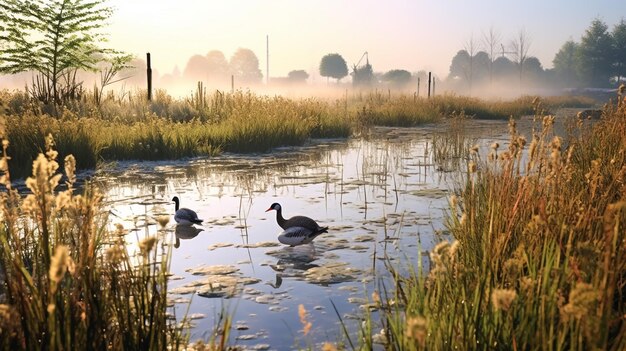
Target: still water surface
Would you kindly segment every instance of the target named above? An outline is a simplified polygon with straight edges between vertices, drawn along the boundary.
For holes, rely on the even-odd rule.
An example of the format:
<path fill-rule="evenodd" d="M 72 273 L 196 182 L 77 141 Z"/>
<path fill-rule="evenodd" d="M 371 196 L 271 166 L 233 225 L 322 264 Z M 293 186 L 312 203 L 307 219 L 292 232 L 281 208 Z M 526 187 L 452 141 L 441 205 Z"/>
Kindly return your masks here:
<path fill-rule="evenodd" d="M 405 271 L 408 264 L 428 263 L 427 252 L 441 240 L 447 240 L 444 218 L 452 188 L 460 176 L 451 163 L 433 159 L 433 139 L 447 131 L 442 126 L 406 129 L 380 128 L 365 137 L 342 140 L 316 140 L 306 147 L 276 149 L 272 154 L 246 155 L 225 155 L 215 158 L 168 162 L 123 163 L 96 178 L 106 191 L 114 223 L 121 223 L 131 231 L 128 238 L 131 243 L 160 231 L 173 247 L 171 269 L 170 296 L 175 302 L 175 313 L 179 321 L 186 312 L 192 317 L 191 341 L 208 338 L 220 313 L 224 311 L 233 315 L 234 324 L 230 342 L 248 348 L 281 350 L 311 346 L 315 348 L 325 341 L 334 342 L 343 338 L 338 313 L 356 338 L 359 319 L 373 292 L 384 284 L 392 290 L 384 258 L 397 269 Z M 292 248 L 277 243 L 277 236 L 281 230 L 275 220 L 275 212 L 265 212 L 274 201 L 282 204 L 284 216 L 307 215 L 330 229 L 311 244 Z M 486 148 L 494 141 L 506 142 L 506 122 L 471 122 L 466 135 L 468 142 Z M 181 198 L 181 207 L 193 208 L 205 222 L 196 227 L 176 227 L 173 220 L 174 204 L 170 201 L 173 196 Z M 301 303 L 306 310 L 313 329 L 304 337 L 297 309 Z M 160 229 L 155 219 L 161 215 L 170 215 L 170 221 L 165 229 Z"/>

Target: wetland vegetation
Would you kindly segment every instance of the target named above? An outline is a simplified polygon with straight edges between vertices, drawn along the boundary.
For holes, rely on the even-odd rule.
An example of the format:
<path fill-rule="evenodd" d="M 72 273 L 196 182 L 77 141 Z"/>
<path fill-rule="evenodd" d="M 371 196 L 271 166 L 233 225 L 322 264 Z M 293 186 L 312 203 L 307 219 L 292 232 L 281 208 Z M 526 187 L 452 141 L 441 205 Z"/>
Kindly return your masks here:
<path fill-rule="evenodd" d="M 400 245 L 408 260 L 398 260 L 377 252 L 376 246 L 353 244 L 343 236 L 316 239 L 319 258 L 301 260 L 281 250 L 271 249 L 265 254 L 279 259 L 282 279 L 302 279 L 309 284 L 334 284 L 367 278 L 377 286 L 366 298 L 349 297 L 360 302 L 363 322 L 355 326 L 346 315 L 335 316 L 347 334 L 338 333 L 334 340 L 310 343 L 303 348 L 349 349 L 382 347 L 404 349 L 445 348 L 450 344 L 466 350 L 477 347 L 545 349 L 598 347 L 617 350 L 624 347 L 624 232 L 625 108 L 620 96 L 617 104 L 606 105 L 601 121 L 592 122 L 580 116 L 570 124 L 567 135 L 556 136 L 553 127 L 555 116 L 536 112 L 529 136 L 522 136 L 511 119 L 509 140 L 488 146 L 473 146 L 472 121 L 462 114 L 448 118 L 443 132 L 432 136 L 430 151 L 438 168 L 461 170 L 456 186 L 437 194 L 431 189 L 405 190 L 407 195 L 449 198 L 449 207 L 431 247 L 427 243 Z M 211 285 L 203 294 L 196 282 L 170 289 L 171 229 L 167 229 L 168 211 L 156 209 L 146 221 L 154 228 L 153 235 L 138 238 L 133 246 L 128 244 L 129 232 L 112 219 L 97 188 L 74 189 L 76 159 L 67 155 L 63 163 L 65 177 L 60 176 L 57 148 L 64 143 L 45 136 L 44 151 L 35 161 L 23 195 L 13 189 L 8 166 L 18 159 L 9 152 L 10 140 L 5 139 L 2 163 L 6 191 L 1 195 L 5 225 L 2 229 L 3 325 L 3 346 L 20 349 L 43 344 L 58 348 L 90 342 L 93 347 L 135 348 L 139 345 L 187 345 L 191 337 L 187 328 L 197 316 L 169 308 L 174 304 L 188 303 L 163 293 L 186 294 L 193 292 L 206 297 L 252 296 L 257 303 L 269 303 L 276 312 L 297 314 L 274 305 L 290 295 L 268 294 L 256 289 L 231 290 L 234 284 L 259 284 L 255 277 L 227 278 L 240 270 L 224 265 L 225 272 L 191 270 L 189 274 L 205 274 Z M 237 343 L 229 310 L 222 310 L 214 320 L 217 325 L 197 348 L 222 349 Z M 376 177 L 371 186 L 388 188 L 390 155 L 377 145 L 374 158 L 363 160 L 363 177 Z M 335 260 L 342 250 L 374 254 L 385 269 L 371 271 Z M 384 237 L 372 236 L 380 244 L 399 234 L 414 215 L 401 211 L 386 219 L 383 211 Z M 166 118 L 153 116 L 143 121 L 117 122 L 140 134 L 145 122 L 185 128 L 212 124 L 207 121 L 176 122 Z M 105 123 L 106 119 L 26 115 L 14 119 L 47 118 L 47 125 Z M 304 302 L 298 313 L 303 329 L 292 336 L 302 343 L 317 322 Z M 269 101 L 285 109 L 298 103 L 250 96 L 258 104 Z M 338 183 L 354 192 L 370 183 L 358 179 Z M 428 262 L 421 259 L 421 246 L 432 249 Z M 374 211 L 374 203 L 366 199 L 359 211 Z M 178 325 L 168 320 L 170 311 L 178 311 Z M 307 101 L 299 109 L 317 103 L 330 109 L 333 104 Z M 264 244 L 244 245 L 248 251 L 268 246 Z M 302 178 L 305 186 L 322 175 Z M 63 191 L 55 190 L 62 178 L 67 183 Z M 215 243 L 214 249 L 227 250 L 229 245 Z M 534 112 L 546 110 L 535 101 Z M 386 108 L 382 97 L 370 96 Z M 428 167 L 428 158 L 416 167 Z M 396 235 L 390 220 L 398 226 Z M 410 235 L 403 240 L 417 240 Z"/>
<path fill-rule="evenodd" d="M 449 77 L 442 80 L 424 71 L 374 72 L 367 51 L 353 67 L 351 89 L 339 81 L 350 74 L 341 54 L 328 54 L 320 62 L 320 76 L 338 80 L 320 96 L 301 98 L 265 95 L 234 87 L 259 87 L 263 77 L 254 51 L 240 47 L 227 62 L 221 50 L 191 57 L 184 74 L 164 74 L 159 83 L 176 87 L 208 77 L 221 88 L 209 94 L 202 81 L 185 97 L 173 97 L 163 90 L 108 91 L 132 63 L 148 71 L 148 87 L 153 79 L 149 53 L 146 61 L 103 46 L 105 35 L 100 32 L 114 12 L 104 1 L 38 1 L 6 0 L 0 4 L 0 74 L 31 75 L 24 91 L 0 90 L 0 348 L 14 350 L 184 350 L 264 350 L 268 349 L 377 350 L 517 349 L 544 350 L 626 350 L 626 104 L 624 84 L 602 109 L 580 113 L 562 108 L 595 108 L 596 101 L 582 97 L 543 97 L 521 94 L 597 84 L 603 97 L 623 81 L 626 23 L 623 19 L 612 31 L 597 18 L 579 43 L 568 41 L 554 59 L 554 69 L 544 70 L 537 58 L 528 55 L 529 36 L 522 29 L 506 51 L 498 34 L 491 28 L 482 52 L 472 38 L 452 60 Z M 276 222 L 262 210 L 278 201 L 295 214 L 309 215 L 330 229 L 310 245 L 283 247 L 276 241 Z M 206 220 L 202 227 L 171 224 L 174 194 Z M 266 88 L 304 86 L 309 74 L 299 69 L 272 83 L 267 62 Z M 101 74 L 90 91 L 81 75 L 89 71 Z M 522 96 L 508 100 L 471 97 L 480 87 L 489 96 Z M 428 77 L 428 99 L 419 95 L 420 83 Z M 222 90 L 230 77 L 230 93 Z M 435 85 L 446 93 L 435 96 Z"/>
<path fill-rule="evenodd" d="M 302 145 L 312 138 L 335 138 L 361 134 L 366 128 L 374 126 L 414 126 L 437 122 L 458 113 L 481 119 L 503 119 L 533 114 L 533 97 L 525 97 L 510 101 L 488 100 L 452 95 L 444 95 L 428 99 L 403 94 L 393 95 L 373 92 L 335 99 L 318 98 L 292 99 L 277 96 L 271 97 L 245 92 L 207 94 L 201 87 L 187 99 L 175 99 L 160 90 L 150 104 L 143 98 L 145 91 L 122 98 L 111 96 L 98 103 L 88 96 L 63 108 L 58 117 L 44 113 L 49 106 L 30 99 L 25 93 L 4 91 L 0 95 L 0 104 L 6 116 L 4 139 L 10 141 L 8 151 L 15 160 L 31 160 L 45 149 L 44 140 L 49 133 L 54 137 L 56 148 L 62 157 L 73 154 L 76 159 L 78 169 L 95 168 L 99 162 L 126 160 L 168 160 L 199 156 L 210 156 L 225 152 L 252 152 L 267 151 L 279 146 Z M 544 113 L 563 107 L 592 106 L 593 100 L 580 97 L 556 97 L 543 99 Z M 27 161 L 12 164 L 13 177 L 24 177 L 30 173 L 30 166 Z"/>

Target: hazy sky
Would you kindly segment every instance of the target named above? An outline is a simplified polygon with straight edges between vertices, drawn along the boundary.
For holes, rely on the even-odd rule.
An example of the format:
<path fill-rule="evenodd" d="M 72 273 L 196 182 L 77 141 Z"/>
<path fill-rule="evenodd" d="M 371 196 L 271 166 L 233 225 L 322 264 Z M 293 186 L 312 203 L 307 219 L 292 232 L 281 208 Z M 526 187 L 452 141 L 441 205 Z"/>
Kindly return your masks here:
<path fill-rule="evenodd" d="M 145 58 L 145 52 L 151 52 L 153 65 L 161 74 L 171 72 L 176 65 L 183 70 L 189 57 L 195 54 L 204 54 L 213 49 L 221 50 L 229 58 L 238 47 L 250 48 L 258 56 L 264 76 L 266 63 L 266 35 L 269 35 L 270 53 L 270 76 L 286 76 L 290 70 L 303 69 L 316 76 L 320 60 L 325 54 L 336 52 L 342 55 L 350 68 L 367 51 L 374 70 L 383 72 L 392 69 L 431 70 L 442 78 L 447 75 L 452 57 L 462 48 L 472 36 L 478 41 L 491 26 L 502 35 L 503 44 L 509 44 L 514 35 L 524 28 L 532 41 L 528 55 L 538 57 L 546 69 L 552 67 L 552 59 L 562 44 L 569 39 L 578 40 L 594 18 L 599 18 L 609 25 L 609 29 L 626 15 L 626 0 L 420 0 L 354 1 L 332 0 L 175 0 L 112 0 L 107 3 L 116 9 L 108 27 L 110 46 Z"/>

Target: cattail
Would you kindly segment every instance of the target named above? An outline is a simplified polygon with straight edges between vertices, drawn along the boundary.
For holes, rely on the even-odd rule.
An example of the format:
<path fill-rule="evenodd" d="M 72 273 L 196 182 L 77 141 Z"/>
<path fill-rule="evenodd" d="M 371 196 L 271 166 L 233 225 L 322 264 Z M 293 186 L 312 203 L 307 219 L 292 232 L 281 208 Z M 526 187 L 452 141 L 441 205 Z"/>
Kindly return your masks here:
<path fill-rule="evenodd" d="M 455 257 L 458 252 L 460 246 L 460 242 L 457 240 L 455 240 L 451 245 L 450 247 L 449 254 L 451 257 Z"/>
<path fill-rule="evenodd" d="M 51 259 L 50 267 L 49 272 L 49 276 L 50 280 L 58 284 L 63 278 L 67 270 L 71 258 L 69 254 L 68 250 L 66 246 L 61 245 L 56 248 L 55 255 Z"/>
<path fill-rule="evenodd" d="M 496 311 L 497 310 L 508 311 L 517 296 L 516 290 L 506 289 L 495 289 L 492 293 L 491 297 L 492 303 Z"/>
<path fill-rule="evenodd" d="M 166 215 L 162 215 L 157 217 L 157 221 L 161 227 L 161 228 L 165 228 L 169 222 L 170 218 L 170 217 Z"/>
<path fill-rule="evenodd" d="M 522 293 L 527 296 L 533 296 L 536 283 L 535 282 L 532 278 L 526 276 L 519 279 L 519 282 Z"/>
<path fill-rule="evenodd" d="M 554 116 L 550 115 L 546 115 L 548 116 L 544 116 L 543 121 L 543 128 L 546 129 L 554 124 Z"/>
<path fill-rule="evenodd" d="M 471 161 L 470 161 L 468 165 L 469 172 L 471 173 L 475 173 L 477 169 L 477 166 L 475 162 Z"/>
<path fill-rule="evenodd" d="M 381 299 L 379 293 L 376 291 L 375 290 L 372 294 L 372 299 L 376 304 L 380 304 L 381 303 Z"/>
<path fill-rule="evenodd" d="M 538 137 L 536 136 L 534 136 L 532 141 L 529 147 L 529 154 L 530 158 L 533 158 L 537 149 L 539 141 Z"/>
<path fill-rule="evenodd" d="M 412 318 L 407 319 L 406 324 L 405 335 L 408 339 L 416 341 L 421 347 L 424 347 L 426 342 L 426 337 L 428 333 L 427 324 L 427 320 L 421 316 L 411 317 Z"/>
<path fill-rule="evenodd" d="M 479 150 L 479 145 L 475 145 L 470 149 L 471 153 L 476 154 L 478 154 Z"/>
<path fill-rule="evenodd" d="M 449 200 L 451 208 L 456 208 L 458 204 L 458 200 L 457 196 L 453 194 L 454 195 L 451 195 Z"/>
<path fill-rule="evenodd" d="M 19 322 L 15 323 L 21 319 L 16 316 L 14 309 L 10 305 L 6 304 L 0 304 L 0 329 L 4 332 L 9 330 L 18 325 L 19 325 Z"/>
<path fill-rule="evenodd" d="M 157 239 L 155 236 L 151 236 L 146 238 L 139 242 L 139 246 L 141 254 L 143 255 L 147 255 L 151 252 L 155 245 L 157 241 Z"/>
<path fill-rule="evenodd" d="M 499 147 L 500 146 L 498 142 L 494 142 L 491 146 L 492 149 L 497 150 Z"/>
<path fill-rule="evenodd" d="M 434 253 L 442 256 L 446 254 L 448 252 L 450 245 L 449 241 L 443 241 L 437 244 L 433 250 Z"/>
<path fill-rule="evenodd" d="M 122 237 L 129 233 L 128 232 L 123 226 L 122 224 L 118 223 L 115 225 L 116 229 L 115 232 L 113 233 L 115 236 Z"/>
<path fill-rule="evenodd" d="M 124 256 L 124 250 L 122 245 L 114 245 L 106 250 L 105 255 L 107 261 L 114 265 L 116 265 L 121 262 Z"/>
<path fill-rule="evenodd" d="M 75 182 L 76 161 L 73 155 L 69 155 L 65 157 L 64 164 L 65 172 L 69 183 L 72 184 Z"/>
<path fill-rule="evenodd" d="M 561 137 L 555 136 L 552 141 L 551 144 L 552 149 L 556 149 L 561 150 L 562 143 L 562 139 L 560 138 Z"/>
<path fill-rule="evenodd" d="M 590 284 L 584 283 L 577 283 L 574 288 L 570 292 L 569 301 L 561 310 L 562 315 L 567 319 L 572 318 L 580 320 L 582 318 L 588 316 L 591 312 L 596 310 L 595 306 L 598 300 L 598 293 L 594 287 Z"/>
<path fill-rule="evenodd" d="M 58 210 L 68 207 L 71 205 L 71 201 L 72 197 L 70 191 L 61 191 L 63 192 L 59 192 L 55 199 L 56 206 Z"/>
<path fill-rule="evenodd" d="M 501 153 L 499 157 L 500 157 L 500 160 L 507 161 L 512 159 L 512 156 L 510 152 L 508 151 L 504 151 L 506 152 Z"/>

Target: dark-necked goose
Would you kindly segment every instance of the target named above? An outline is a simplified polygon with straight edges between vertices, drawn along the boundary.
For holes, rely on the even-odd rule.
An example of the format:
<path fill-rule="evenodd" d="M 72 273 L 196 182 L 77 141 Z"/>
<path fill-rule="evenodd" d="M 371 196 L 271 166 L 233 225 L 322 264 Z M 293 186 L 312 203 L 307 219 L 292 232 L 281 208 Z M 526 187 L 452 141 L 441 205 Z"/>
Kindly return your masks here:
<path fill-rule="evenodd" d="M 284 230 L 278 237 L 278 241 L 286 245 L 295 246 L 309 243 L 319 235 L 327 232 L 328 227 L 321 227 L 311 218 L 304 216 L 295 216 L 288 219 L 283 218 L 282 213 L 281 205 L 274 202 L 266 212 L 273 210 L 277 211 L 276 219 L 279 226 Z"/>
<path fill-rule="evenodd" d="M 187 225 L 196 224 L 200 224 L 204 221 L 201 219 L 199 219 L 196 212 L 187 208 L 179 208 L 179 199 L 176 195 L 171 199 L 175 204 L 175 214 L 174 218 L 177 223 Z"/>

